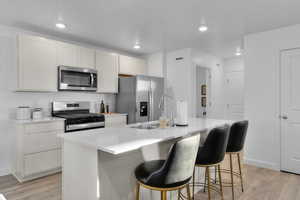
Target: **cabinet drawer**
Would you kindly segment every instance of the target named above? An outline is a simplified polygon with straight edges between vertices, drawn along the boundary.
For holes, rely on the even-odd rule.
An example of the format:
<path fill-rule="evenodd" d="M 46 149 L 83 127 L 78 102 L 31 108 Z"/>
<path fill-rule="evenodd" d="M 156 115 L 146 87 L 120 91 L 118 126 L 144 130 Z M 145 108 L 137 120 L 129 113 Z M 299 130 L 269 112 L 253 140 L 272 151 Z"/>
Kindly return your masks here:
<path fill-rule="evenodd" d="M 105 127 L 124 127 L 127 123 L 127 116 L 126 116 L 120 115 L 122 116 L 106 116 L 105 119 Z"/>
<path fill-rule="evenodd" d="M 24 147 L 23 145 L 24 154 L 37 153 L 39 152 L 51 150 L 61 148 L 61 145 L 60 138 L 57 137 L 57 134 L 62 134 L 63 132 L 58 131 L 55 131 L 51 132 L 46 132 L 38 134 L 35 133 L 27 134 L 24 135 Z"/>
<path fill-rule="evenodd" d="M 59 130 L 64 130 L 64 122 L 62 121 L 60 121 L 58 122 L 39 123 L 27 124 L 25 126 L 25 133 L 41 133 L 54 131 Z"/>
<path fill-rule="evenodd" d="M 24 175 L 27 176 L 35 174 L 44 172 L 55 169 L 61 167 L 59 164 L 58 157 L 61 152 L 61 150 L 53 150 L 51 151 L 43 152 L 34 154 L 26 155 L 24 158 Z"/>

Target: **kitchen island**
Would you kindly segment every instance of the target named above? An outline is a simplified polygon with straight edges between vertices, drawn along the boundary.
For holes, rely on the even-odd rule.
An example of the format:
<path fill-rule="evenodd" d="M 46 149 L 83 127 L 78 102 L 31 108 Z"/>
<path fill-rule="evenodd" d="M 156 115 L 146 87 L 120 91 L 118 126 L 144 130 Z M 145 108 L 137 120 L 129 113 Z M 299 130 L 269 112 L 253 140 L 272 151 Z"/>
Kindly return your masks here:
<path fill-rule="evenodd" d="M 63 140 L 62 195 L 63 200 L 130 200 L 135 199 L 134 193 L 136 182 L 134 176 L 134 169 L 142 162 L 155 159 L 163 159 L 166 157 L 170 147 L 179 137 L 184 136 L 198 132 L 204 136 L 212 128 L 226 124 L 231 124 L 233 121 L 212 119 L 194 118 L 189 118 L 189 126 L 185 127 L 177 127 L 149 129 L 143 129 L 133 128 L 129 126 L 122 128 L 108 128 L 83 131 L 75 133 L 60 135 Z M 160 199 L 159 193 L 147 190 L 141 190 L 141 200 L 153 200 Z M 175 199 L 176 193 L 169 195 L 169 199 Z M 204 175 L 198 171 L 197 176 Z"/>

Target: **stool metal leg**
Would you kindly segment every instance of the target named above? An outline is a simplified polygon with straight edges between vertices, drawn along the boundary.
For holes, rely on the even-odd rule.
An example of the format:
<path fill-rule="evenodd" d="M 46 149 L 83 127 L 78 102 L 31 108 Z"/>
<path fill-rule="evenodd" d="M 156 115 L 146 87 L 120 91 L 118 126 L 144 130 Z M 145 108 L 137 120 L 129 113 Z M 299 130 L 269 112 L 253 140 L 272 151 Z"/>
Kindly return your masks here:
<path fill-rule="evenodd" d="M 161 191 L 161 200 L 167 200 L 167 191 Z"/>
<path fill-rule="evenodd" d="M 207 174 L 207 166 L 205 169 L 205 177 L 204 184 L 203 188 L 204 187 L 203 191 L 205 194 L 206 190 L 206 186 Z"/>
<path fill-rule="evenodd" d="M 206 167 L 207 174 L 207 178 L 208 188 L 207 186 L 208 192 L 208 200 L 211 200 L 211 190 L 210 192 L 211 186 L 210 185 L 211 183 L 210 178 L 210 174 L 209 167 Z"/>
<path fill-rule="evenodd" d="M 217 173 L 218 175 L 217 170 L 217 166 L 215 166 L 215 178 L 214 183 L 217 184 Z"/>
<path fill-rule="evenodd" d="M 194 200 L 195 192 L 194 194 L 195 190 L 195 169 L 197 168 L 194 167 L 193 175 L 192 186 L 192 190 L 193 198 L 192 199 Z"/>
<path fill-rule="evenodd" d="M 188 200 L 192 200 L 191 195 L 190 188 L 188 184 L 186 185 L 187 193 Z"/>
<path fill-rule="evenodd" d="M 230 158 L 230 167 L 231 181 L 232 195 L 232 199 L 234 200 L 234 186 L 233 171 L 233 167 L 232 154 L 229 154 Z"/>
<path fill-rule="evenodd" d="M 242 192 L 244 192 L 243 177 L 242 172 L 241 161 L 240 157 L 240 153 L 237 154 L 238 160 L 239 170 L 240 174 L 240 178 L 241 184 Z"/>
<path fill-rule="evenodd" d="M 181 199 L 180 195 L 181 193 L 181 189 L 179 189 L 178 192 L 178 200 L 180 200 Z"/>
<path fill-rule="evenodd" d="M 137 200 L 141 199 L 139 198 L 140 196 L 139 192 L 140 194 L 140 185 L 138 182 L 136 185 L 136 200 Z"/>
<path fill-rule="evenodd" d="M 223 200 L 224 199 L 223 190 L 222 180 L 221 173 L 220 165 L 217 166 L 218 170 L 219 179 L 220 187 L 221 199 Z"/>

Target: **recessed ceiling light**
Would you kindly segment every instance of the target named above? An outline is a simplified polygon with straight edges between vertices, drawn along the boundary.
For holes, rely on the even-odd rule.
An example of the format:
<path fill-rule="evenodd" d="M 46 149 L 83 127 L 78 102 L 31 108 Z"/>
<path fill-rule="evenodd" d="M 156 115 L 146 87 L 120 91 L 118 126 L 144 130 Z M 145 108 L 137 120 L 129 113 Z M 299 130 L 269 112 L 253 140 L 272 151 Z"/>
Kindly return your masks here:
<path fill-rule="evenodd" d="M 137 43 L 136 43 L 133 48 L 136 49 L 140 49 L 141 47 L 141 45 Z"/>
<path fill-rule="evenodd" d="M 205 25 L 202 25 L 197 29 L 201 32 L 206 32 L 208 29 L 209 28 Z"/>
<path fill-rule="evenodd" d="M 66 25 L 62 23 L 56 23 L 55 26 L 60 29 L 65 29 L 66 27 Z"/>
<path fill-rule="evenodd" d="M 237 56 L 241 56 L 241 52 L 236 52 L 235 55 Z"/>

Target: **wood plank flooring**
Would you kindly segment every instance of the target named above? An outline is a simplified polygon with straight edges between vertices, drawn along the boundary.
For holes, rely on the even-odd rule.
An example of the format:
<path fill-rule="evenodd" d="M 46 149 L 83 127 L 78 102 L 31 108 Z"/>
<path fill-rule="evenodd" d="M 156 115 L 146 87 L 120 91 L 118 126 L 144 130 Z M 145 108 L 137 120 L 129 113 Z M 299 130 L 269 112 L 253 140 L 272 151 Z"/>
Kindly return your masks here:
<path fill-rule="evenodd" d="M 245 177 L 245 190 L 243 194 L 240 190 L 240 187 L 236 186 L 236 200 L 300 200 L 300 176 L 292 174 L 284 173 L 266 169 L 254 167 L 255 166 L 245 165 L 244 171 Z M 57 174 L 21 184 L 12 176 L 6 176 L 0 177 L 0 193 L 3 193 L 7 200 L 61 200 L 61 174 Z M 196 200 L 203 200 L 207 199 L 207 193 L 198 192 L 195 197 Z M 230 188 L 226 188 L 224 192 L 225 196 L 225 200 L 231 200 L 231 192 Z M 220 196 L 212 192 L 212 199 L 220 199 Z"/>

